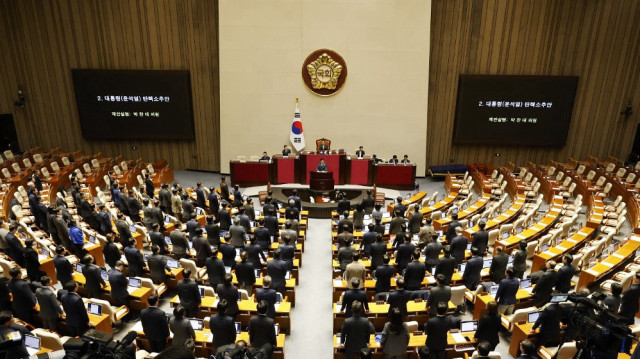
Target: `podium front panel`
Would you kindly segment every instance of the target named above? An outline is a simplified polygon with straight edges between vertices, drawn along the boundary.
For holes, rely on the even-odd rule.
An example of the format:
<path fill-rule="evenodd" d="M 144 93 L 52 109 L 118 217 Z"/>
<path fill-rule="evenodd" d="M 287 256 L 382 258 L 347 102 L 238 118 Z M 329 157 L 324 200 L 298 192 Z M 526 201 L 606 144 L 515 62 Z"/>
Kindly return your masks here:
<path fill-rule="evenodd" d="M 377 186 L 406 190 L 410 190 L 414 188 L 415 184 L 416 165 L 389 165 L 385 164 L 375 166 L 376 169 L 375 182 Z"/>
<path fill-rule="evenodd" d="M 231 185 L 237 184 L 241 186 L 263 185 L 269 183 L 271 180 L 271 163 L 267 162 L 248 162 L 230 161 L 230 169 Z"/>
<path fill-rule="evenodd" d="M 353 158 L 349 161 L 350 163 L 350 176 L 349 183 L 359 185 L 370 185 L 371 183 L 370 179 L 371 175 L 370 171 L 372 161 L 369 159 L 363 159 Z"/>
<path fill-rule="evenodd" d="M 281 184 L 288 183 L 296 183 L 296 175 L 295 177 L 296 170 L 295 166 L 296 158 L 294 157 L 288 157 L 286 158 L 279 156 L 278 157 L 274 156 L 273 161 L 274 161 L 275 171 L 276 178 L 275 183 Z"/>

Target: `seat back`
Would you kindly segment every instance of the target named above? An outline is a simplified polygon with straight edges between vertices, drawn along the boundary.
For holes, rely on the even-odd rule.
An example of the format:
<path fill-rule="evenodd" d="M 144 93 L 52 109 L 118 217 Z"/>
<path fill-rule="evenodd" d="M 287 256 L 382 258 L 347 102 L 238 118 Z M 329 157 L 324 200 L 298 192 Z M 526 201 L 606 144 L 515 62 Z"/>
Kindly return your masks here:
<path fill-rule="evenodd" d="M 488 240 L 488 244 L 489 246 L 493 246 L 498 238 L 499 236 L 499 230 L 497 229 L 495 229 L 488 232 L 489 237 Z"/>
<path fill-rule="evenodd" d="M 625 181 L 626 183 L 631 184 L 633 183 L 636 178 L 636 174 L 634 173 L 630 173 L 627 177 Z"/>
<path fill-rule="evenodd" d="M 555 182 L 560 182 L 563 178 L 564 176 L 564 172 L 558 172 L 555 179 L 557 181 Z"/>
<path fill-rule="evenodd" d="M 563 187 L 566 187 L 570 185 L 571 184 L 572 178 L 568 176 L 564 179 L 564 180 L 562 184 Z"/>
<path fill-rule="evenodd" d="M 33 165 L 32 164 L 29 158 L 25 158 L 24 160 L 23 158 L 23 163 L 25 167 L 25 168 L 29 168 Z"/>
<path fill-rule="evenodd" d="M 556 168 L 554 166 L 550 166 L 548 169 L 548 176 L 553 176 L 555 174 Z"/>
<path fill-rule="evenodd" d="M 459 286 L 451 287 L 451 298 L 450 300 L 454 305 L 459 306 L 464 304 L 464 295 L 466 288 L 463 284 Z"/>
<path fill-rule="evenodd" d="M 83 166 L 83 168 L 86 174 L 88 175 L 92 172 L 91 165 L 90 167 L 89 163 L 84 163 Z"/>
<path fill-rule="evenodd" d="M 41 172 L 45 180 L 47 180 L 47 181 L 51 179 L 51 176 L 47 168 L 46 167 L 42 167 L 41 170 Z"/>
<path fill-rule="evenodd" d="M 155 174 L 155 170 L 153 166 L 151 165 L 153 164 L 147 164 L 147 170 L 150 175 L 154 175 Z"/>
<path fill-rule="evenodd" d="M 607 179 L 603 176 L 600 176 L 597 181 L 596 184 L 596 186 L 603 186 L 606 180 Z"/>
<path fill-rule="evenodd" d="M 34 154 L 33 158 L 36 163 L 42 163 L 43 161 L 42 155 L 40 154 Z"/>
<path fill-rule="evenodd" d="M 2 171 L 3 176 L 7 179 L 10 179 L 11 177 L 11 175 L 8 169 L 7 168 L 3 168 Z"/>
<path fill-rule="evenodd" d="M 576 172 L 580 177 L 583 174 L 586 169 L 587 168 L 583 165 L 579 165 L 576 171 Z"/>
<path fill-rule="evenodd" d="M 556 357 L 556 359 L 570 359 L 574 357 L 577 352 L 576 342 L 574 341 L 572 342 L 565 342 L 562 346 L 558 351 Z"/>
<path fill-rule="evenodd" d="M 66 157 L 62 157 L 61 159 L 63 166 L 70 166 L 70 162 L 68 158 L 68 157 L 64 156 Z"/>
<path fill-rule="evenodd" d="M 249 298 L 249 294 L 247 290 L 243 289 L 238 289 L 239 295 L 240 293 L 241 300 L 248 300 Z"/>
<path fill-rule="evenodd" d="M 99 168 L 100 166 L 100 164 L 98 160 L 94 158 L 94 159 L 91 160 L 91 166 L 94 168 Z"/>
<path fill-rule="evenodd" d="M 52 162 L 51 162 L 50 166 L 52 170 L 56 173 L 58 173 L 60 172 L 60 168 L 58 163 L 54 161 Z"/>
<path fill-rule="evenodd" d="M 61 338 L 57 334 L 53 333 L 41 328 L 36 328 L 30 332 L 41 340 L 41 347 L 49 349 L 53 351 L 63 350 L 63 344 Z"/>
<path fill-rule="evenodd" d="M 538 242 L 539 241 L 535 240 L 527 243 L 527 259 L 528 259 L 532 258 L 535 254 L 535 250 L 538 243 Z"/>
<path fill-rule="evenodd" d="M 605 195 L 609 195 L 608 194 L 612 187 L 612 182 L 611 184 L 610 182 L 606 184 L 603 190 L 603 192 Z"/>
<path fill-rule="evenodd" d="M 589 181 L 593 180 L 594 177 L 595 179 L 596 172 L 592 170 L 590 170 L 587 175 L 586 179 Z"/>
<path fill-rule="evenodd" d="M 505 225 L 501 225 L 499 229 L 499 239 L 502 239 L 504 235 L 505 232 L 510 233 L 511 233 L 514 227 L 514 225 L 512 224 L 503 224 Z"/>
<path fill-rule="evenodd" d="M 199 288 L 203 288 L 205 296 L 214 297 L 216 296 L 214 289 L 210 286 L 199 285 Z"/>
<path fill-rule="evenodd" d="M 619 178 L 623 178 L 626 173 L 626 169 L 623 167 L 621 167 L 621 169 L 620 167 L 616 173 L 616 177 Z"/>
<path fill-rule="evenodd" d="M 194 261 L 189 259 L 182 258 L 179 262 L 182 267 L 190 269 L 192 274 L 193 275 L 197 277 L 198 273 L 198 269 Z"/>
<path fill-rule="evenodd" d="M 4 259 L 0 258 L 0 268 L 2 269 L 2 273 L 5 278 L 10 278 L 9 272 L 10 270 L 14 265 L 10 262 Z"/>
<path fill-rule="evenodd" d="M 127 165 L 126 161 L 122 161 L 120 164 L 121 167 L 123 171 L 127 171 L 128 169 L 128 163 Z"/>
<path fill-rule="evenodd" d="M 605 169 L 605 172 L 612 172 L 615 168 L 615 163 L 611 162 L 612 163 L 608 163 Z"/>
<path fill-rule="evenodd" d="M 5 150 L 4 153 L 4 155 L 7 160 L 11 160 L 14 159 L 14 156 L 11 150 Z"/>
<path fill-rule="evenodd" d="M 441 218 L 442 216 L 442 212 L 440 211 L 433 211 L 431 215 L 431 220 L 434 221 L 435 221 Z"/>
<path fill-rule="evenodd" d="M 12 162 L 12 167 L 15 173 L 20 173 L 21 171 L 21 169 L 17 162 L 16 164 L 15 161 L 13 164 Z"/>

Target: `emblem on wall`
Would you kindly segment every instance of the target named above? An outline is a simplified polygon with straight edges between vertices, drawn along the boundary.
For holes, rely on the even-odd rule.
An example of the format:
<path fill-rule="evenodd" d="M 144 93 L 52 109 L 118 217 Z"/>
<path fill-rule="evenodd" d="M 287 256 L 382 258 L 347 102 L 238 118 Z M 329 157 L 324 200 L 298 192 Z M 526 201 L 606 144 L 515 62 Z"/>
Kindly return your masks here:
<path fill-rule="evenodd" d="M 302 72 L 303 81 L 310 90 L 314 93 L 321 96 L 331 96 L 340 90 L 346 80 L 347 74 L 347 67 L 343 58 L 334 51 L 326 49 L 321 49 L 315 51 L 309 55 L 303 63 Z"/>

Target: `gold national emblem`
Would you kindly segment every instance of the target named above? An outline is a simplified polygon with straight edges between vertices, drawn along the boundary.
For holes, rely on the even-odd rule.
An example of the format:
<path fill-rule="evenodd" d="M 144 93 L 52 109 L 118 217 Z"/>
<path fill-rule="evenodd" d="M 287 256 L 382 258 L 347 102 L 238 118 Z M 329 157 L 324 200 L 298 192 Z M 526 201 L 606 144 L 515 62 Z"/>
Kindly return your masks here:
<path fill-rule="evenodd" d="M 322 49 L 314 52 L 308 56 L 303 65 L 302 76 L 305 83 L 310 90 L 316 94 L 323 96 L 329 96 L 335 94 L 342 86 L 346 78 L 346 65 L 343 58 L 338 54 L 333 51 L 326 49 Z"/>

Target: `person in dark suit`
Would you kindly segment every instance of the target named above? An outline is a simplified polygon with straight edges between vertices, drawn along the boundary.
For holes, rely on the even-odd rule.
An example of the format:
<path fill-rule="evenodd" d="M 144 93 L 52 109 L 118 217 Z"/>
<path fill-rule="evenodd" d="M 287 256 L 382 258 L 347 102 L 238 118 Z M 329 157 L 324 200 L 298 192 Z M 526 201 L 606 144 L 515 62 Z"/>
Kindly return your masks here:
<path fill-rule="evenodd" d="M 279 247 L 274 252 L 274 259 L 267 263 L 267 271 L 268 275 L 272 277 L 272 285 L 275 290 L 279 292 L 284 296 L 286 288 L 286 280 L 285 278 L 289 268 L 288 264 L 280 258 L 281 254 Z"/>
<path fill-rule="evenodd" d="M 275 318 L 275 305 L 277 301 L 277 292 L 271 288 L 271 277 L 266 275 L 263 279 L 263 288 L 256 288 L 256 301 L 259 303 L 263 301 L 267 303 L 267 311 L 266 315 L 271 318 Z"/>
<path fill-rule="evenodd" d="M 408 263 L 411 261 L 412 255 L 415 249 L 415 245 L 405 238 L 403 233 L 396 235 L 398 245 L 396 253 L 396 268 L 399 273 L 403 273 Z"/>
<path fill-rule="evenodd" d="M 250 318 L 248 328 L 249 340 L 250 344 L 254 347 L 266 349 L 267 355 L 267 359 L 271 357 L 272 348 L 276 346 L 276 335 L 275 331 L 274 320 L 266 315 L 267 314 L 268 304 L 266 301 L 258 301 L 257 308 L 258 315 Z"/>
<path fill-rule="evenodd" d="M 293 189 L 292 191 L 292 195 L 288 197 L 288 201 L 294 200 L 294 205 L 300 212 L 302 209 L 301 200 L 299 196 L 298 197 L 298 193 L 297 189 Z"/>
<path fill-rule="evenodd" d="M 169 253 L 168 246 L 167 242 L 165 241 L 164 236 L 160 231 L 160 226 L 156 223 L 152 224 L 152 229 L 149 233 L 149 237 L 152 245 L 159 247 L 159 253 L 164 255 Z"/>
<path fill-rule="evenodd" d="M 447 335 L 450 329 L 454 328 L 454 321 L 449 317 L 445 315 L 448 308 L 448 304 L 441 302 L 438 303 L 436 308 L 437 316 L 429 318 L 425 326 L 425 333 L 427 336 L 425 344 L 429 349 L 430 353 L 430 358 L 435 359 L 445 359 L 445 351 L 447 347 Z"/>
<path fill-rule="evenodd" d="M 382 259 L 385 254 L 387 254 L 387 244 L 382 241 L 382 235 L 376 232 L 376 240 L 371 246 L 369 252 L 369 256 L 371 260 L 371 268 L 376 268 L 382 265 L 383 260 Z"/>
<path fill-rule="evenodd" d="M 390 235 L 396 235 L 404 231 L 403 227 L 405 227 L 405 219 L 400 210 L 396 209 L 395 209 L 393 213 L 394 217 L 392 219 L 390 223 L 389 232 Z"/>
<path fill-rule="evenodd" d="M 507 268 L 509 257 L 507 254 L 503 253 L 503 247 L 497 245 L 496 250 L 497 254 L 493 257 L 490 268 L 489 272 L 491 280 L 495 283 L 500 283 L 505 277 L 505 271 Z"/>
<path fill-rule="evenodd" d="M 411 292 L 405 290 L 405 282 L 403 278 L 397 278 L 396 281 L 396 286 L 397 290 L 390 293 L 387 299 L 387 303 L 390 305 L 389 310 L 394 308 L 398 308 L 401 312 L 404 318 L 407 314 L 407 303 L 410 299 L 411 295 Z"/>
<path fill-rule="evenodd" d="M 130 240 L 127 245 L 124 249 L 124 254 L 126 259 L 128 263 L 128 268 L 131 276 L 140 277 L 143 275 L 143 270 L 148 269 L 145 264 L 144 257 L 138 248 L 135 247 L 135 240 Z"/>
<path fill-rule="evenodd" d="M 455 270 L 456 266 L 456 258 L 451 257 L 450 246 L 445 246 L 443 250 L 444 254 L 439 260 L 438 264 L 436 267 L 436 274 L 443 274 L 445 277 L 444 284 L 449 285 L 451 282 L 451 278 Z"/>
<path fill-rule="evenodd" d="M 316 168 L 316 171 L 319 172 L 327 172 L 327 168 L 328 168 L 326 163 L 323 158 L 322 158 L 318 164 Z"/>
<path fill-rule="evenodd" d="M 516 358 L 517 359 L 538 359 L 536 347 L 534 343 L 528 340 L 524 340 L 520 342 L 519 347 L 521 355 Z"/>
<path fill-rule="evenodd" d="M 363 304 L 359 301 L 355 300 L 351 305 L 353 316 L 346 319 L 342 327 L 340 337 L 340 348 L 343 348 L 347 359 L 355 358 L 356 354 L 360 352 L 362 349 L 367 348 L 369 341 L 370 335 L 375 333 L 375 328 L 369 321 L 367 318 L 362 316 L 363 312 Z"/>
<path fill-rule="evenodd" d="M 481 220 L 478 224 L 479 230 L 472 235 L 472 247 L 477 247 L 479 251 L 480 256 L 484 256 L 487 250 L 488 246 L 488 233 L 485 229 L 486 223 Z"/>
<path fill-rule="evenodd" d="M 175 223 L 175 228 L 169 235 L 172 246 L 172 251 L 177 260 L 178 259 L 184 258 L 187 256 L 187 252 L 189 248 L 189 244 L 186 237 L 185 233 L 180 230 L 181 222 L 177 221 Z"/>
<path fill-rule="evenodd" d="M 437 314 L 437 305 L 441 302 L 448 304 L 451 298 L 451 287 L 445 284 L 445 278 L 444 274 L 436 274 L 436 286 L 430 289 L 429 295 L 427 299 L 426 305 L 429 310 L 429 316 L 434 318 Z"/>
<path fill-rule="evenodd" d="M 637 272 L 633 280 L 633 284 L 624 292 L 621 299 L 620 310 L 619 314 L 623 317 L 627 319 L 627 325 L 633 325 L 635 316 L 639 309 L 640 293 L 640 272 Z"/>
<path fill-rule="evenodd" d="M 184 269 L 183 272 L 184 279 L 179 281 L 177 286 L 177 290 L 181 305 L 185 308 L 186 314 L 189 317 L 196 317 L 201 302 L 201 298 L 198 285 L 196 281 L 190 278 L 192 273 L 190 269 Z"/>
<path fill-rule="evenodd" d="M 466 264 L 462 277 L 464 283 L 467 289 L 474 291 L 480 282 L 481 275 L 481 271 L 483 266 L 483 258 L 478 255 L 478 250 L 476 247 L 472 247 L 471 250 L 472 256 Z"/>
<path fill-rule="evenodd" d="M 253 293 L 253 287 L 256 281 L 255 270 L 254 264 L 248 261 L 248 253 L 245 251 L 241 251 L 241 262 L 237 263 L 235 269 L 236 276 L 239 288 L 246 290 L 250 297 Z"/>
<path fill-rule="evenodd" d="M 109 284 L 111 288 L 111 298 L 115 301 L 117 305 L 124 305 L 129 307 L 129 295 L 127 290 L 128 288 L 128 279 L 122 272 L 124 268 L 124 263 L 121 261 L 116 261 L 115 267 L 111 268 L 108 272 L 108 276 Z"/>
<path fill-rule="evenodd" d="M 152 294 L 148 299 L 149 307 L 142 310 L 140 314 L 141 323 L 146 337 L 149 341 L 151 352 L 160 352 L 165 349 L 168 340 L 170 336 L 170 332 L 167 317 L 164 311 L 160 309 L 156 306 L 159 299 L 156 294 Z"/>
<path fill-rule="evenodd" d="M 218 285 L 224 281 L 224 276 L 226 272 L 224 268 L 224 264 L 220 258 L 218 258 L 218 247 L 213 247 L 211 254 L 204 265 L 207 269 L 207 275 L 209 278 L 209 284 L 212 288 L 216 288 Z"/>
<path fill-rule="evenodd" d="M 359 148 L 355 153 L 358 158 L 363 158 L 365 154 L 365 150 L 364 152 L 363 146 L 359 146 Z"/>
<path fill-rule="evenodd" d="M 158 194 L 159 201 L 161 210 L 164 212 L 170 212 L 171 208 L 171 194 L 169 190 L 168 189 L 169 185 L 165 183 L 163 183 L 162 185 L 161 183 L 161 188 Z"/>
<path fill-rule="evenodd" d="M 78 285 L 75 281 L 70 281 L 65 284 L 64 289 L 68 292 L 62 296 L 62 305 L 66 314 L 66 319 L 65 321 L 67 325 L 71 330 L 74 336 L 80 336 L 88 330 L 90 325 L 87 310 L 81 297 L 76 293 Z"/>
<path fill-rule="evenodd" d="M 200 267 L 204 266 L 208 257 L 210 257 L 212 250 L 210 245 L 207 239 L 203 237 L 203 232 L 201 227 L 196 230 L 196 235 L 193 240 L 193 248 L 196 252 L 196 256 L 197 264 Z"/>
<path fill-rule="evenodd" d="M 282 155 L 286 157 L 290 155 L 291 153 L 291 149 L 286 145 L 285 144 L 282 151 Z"/>
<path fill-rule="evenodd" d="M 138 201 L 134 195 L 134 191 L 130 189 L 129 191 L 128 189 L 128 195 L 127 204 L 128 202 L 129 215 L 132 221 L 135 222 L 141 222 L 140 213 L 142 209 L 142 205 Z"/>
<path fill-rule="evenodd" d="M 417 234 L 419 233 L 422 225 L 423 215 L 423 214 L 420 210 L 420 206 L 417 202 L 414 207 L 414 211 L 409 219 L 408 223 L 408 227 L 410 232 L 412 235 Z"/>
<path fill-rule="evenodd" d="M 555 287 L 556 291 L 563 293 L 567 293 L 572 290 L 571 281 L 573 276 L 576 270 L 572 263 L 574 258 L 569 254 L 563 255 L 563 265 L 557 272 L 557 279 Z"/>
<path fill-rule="evenodd" d="M 229 233 L 225 237 L 227 243 L 221 243 L 219 246 L 219 250 L 222 255 L 222 260 L 225 266 L 233 268 L 236 264 L 235 257 L 236 259 L 236 251 L 234 247 L 228 243 L 230 239 Z"/>
<path fill-rule="evenodd" d="M 343 273 L 345 270 L 347 265 L 353 262 L 353 255 L 357 252 L 355 248 L 351 246 L 351 240 L 347 239 L 344 246 L 339 248 L 338 253 L 337 260 Z"/>
<path fill-rule="evenodd" d="M 425 276 L 426 270 L 425 264 L 420 261 L 420 252 L 417 248 L 412 255 L 412 260 L 406 267 L 404 274 L 404 279 L 407 290 L 412 291 L 419 290 L 421 287 Z"/>
<path fill-rule="evenodd" d="M 620 309 L 621 299 L 622 287 L 620 283 L 614 282 L 611 286 L 611 294 L 606 296 L 602 303 L 606 308 L 610 310 L 614 313 L 618 313 L 619 307 Z"/>
<path fill-rule="evenodd" d="M 152 248 L 152 254 L 148 257 L 147 262 L 149 269 L 151 278 L 154 284 L 158 285 L 166 282 L 167 275 L 167 271 L 171 271 L 167 264 L 167 258 L 163 255 L 160 254 L 160 250 L 155 244 Z"/>
<path fill-rule="evenodd" d="M 34 240 L 29 238 L 24 241 L 25 245 L 24 254 L 25 264 L 27 271 L 27 275 L 31 282 L 36 282 L 40 280 L 41 276 L 46 273 L 40 271 L 40 264 L 39 260 L 38 253 L 33 247 Z"/>
<path fill-rule="evenodd" d="M 211 186 L 208 198 L 209 209 L 212 215 L 217 219 L 218 217 L 218 213 L 220 206 L 220 204 L 219 199 L 214 186 Z"/>
<path fill-rule="evenodd" d="M 458 214 L 453 212 L 451 216 L 452 220 L 449 225 L 447 231 L 445 235 L 445 241 L 450 244 L 453 238 L 458 235 L 455 230 L 456 228 L 461 227 L 461 223 L 458 220 Z"/>
<path fill-rule="evenodd" d="M 152 228 L 153 222 L 153 220 L 151 212 L 151 207 L 149 204 L 149 200 L 145 198 L 144 200 L 143 198 L 143 210 L 142 208 L 143 214 L 143 220 L 142 218 L 143 223 L 149 232 Z"/>
<path fill-rule="evenodd" d="M 558 303 L 552 303 L 545 308 L 541 313 L 531 329 L 531 333 L 535 332 L 536 328 L 540 328 L 537 338 L 537 347 L 542 346 L 549 347 L 556 346 L 560 338 L 560 330 L 561 310 Z"/>
<path fill-rule="evenodd" d="M 536 284 L 532 291 L 534 302 L 534 306 L 540 308 L 550 300 L 557 278 L 557 274 L 554 269 L 556 264 L 554 260 L 550 260 L 546 262 L 546 267 L 547 269 L 539 280 Z"/>
<path fill-rule="evenodd" d="M 356 278 L 352 278 L 350 284 L 352 289 L 348 289 L 343 293 L 342 303 L 340 311 L 345 312 L 345 318 L 351 317 L 352 313 L 352 305 L 354 301 L 358 301 L 362 303 L 368 312 L 368 301 L 366 293 L 362 289 L 358 289 L 360 286 L 360 279 Z"/>
<path fill-rule="evenodd" d="M 338 248 L 344 247 L 348 241 L 353 244 L 353 239 L 354 239 L 353 235 L 349 230 L 349 229 L 348 225 L 344 224 L 343 226 L 338 226 L 338 234 L 336 238 L 338 243 L 337 244 Z"/>
<path fill-rule="evenodd" d="M 231 217 L 230 215 L 228 203 L 223 201 L 222 204 L 221 209 L 219 209 L 218 214 L 220 229 L 223 231 L 229 231 L 229 229 L 231 225 Z"/>
<path fill-rule="evenodd" d="M 467 248 L 468 243 L 468 239 L 462 235 L 462 227 L 458 225 L 455 229 L 456 236 L 450 241 L 450 246 L 451 256 L 456 259 L 456 264 L 459 264 L 463 262 L 465 258 L 465 252 Z"/>
<path fill-rule="evenodd" d="M 363 237 L 360 244 L 360 250 L 361 250 L 367 255 L 365 256 L 370 256 L 371 250 L 371 245 L 375 242 L 377 235 L 375 231 L 375 226 L 373 223 L 369 223 L 367 229 L 368 227 L 368 232 L 364 232 Z"/>
<path fill-rule="evenodd" d="M 188 220 L 186 224 L 186 228 L 188 236 L 189 241 L 192 241 L 193 239 L 196 235 L 196 231 L 200 226 L 196 219 L 196 217 L 194 213 L 192 216 L 186 217 Z"/>
<path fill-rule="evenodd" d="M 155 194 L 155 187 L 149 173 L 148 173 L 146 174 L 145 175 L 145 191 L 147 195 L 149 198 L 153 199 Z"/>
<path fill-rule="evenodd" d="M 44 328 L 54 331 L 58 331 L 57 327 L 58 319 L 63 315 L 63 310 L 57 299 L 52 286 L 51 285 L 51 279 L 47 276 L 43 276 L 39 282 L 43 285 L 36 290 L 36 296 L 40 309 L 39 315 L 42 321 Z"/>
<path fill-rule="evenodd" d="M 527 255 L 527 243 L 525 240 L 521 240 L 519 244 L 519 248 L 513 255 L 513 261 L 512 265 L 514 269 L 514 277 L 521 279 L 523 279 L 525 271 L 527 270 L 527 265 L 526 261 Z"/>
<path fill-rule="evenodd" d="M 237 208 L 242 206 L 243 204 L 243 197 L 239 189 L 239 185 L 235 184 L 234 187 L 233 195 L 234 197 L 233 202 L 233 206 Z"/>
<path fill-rule="evenodd" d="M 506 269 L 505 273 L 507 278 L 502 279 L 498 286 L 498 290 L 495 296 L 495 298 L 498 304 L 498 311 L 500 314 L 511 315 L 513 312 L 516 302 L 516 295 L 519 289 L 520 283 L 518 279 L 514 277 L 514 271 L 511 267 Z"/>
<path fill-rule="evenodd" d="M 111 215 L 106 211 L 106 208 L 104 204 L 100 204 L 98 207 L 99 211 L 97 215 L 100 226 L 98 230 L 99 230 L 100 234 L 105 235 L 112 232 L 113 231 L 111 219 Z"/>
<path fill-rule="evenodd" d="M 201 182 L 196 183 L 196 190 L 195 188 L 196 196 L 196 200 L 197 206 L 204 209 L 206 206 L 205 192 Z"/>
<path fill-rule="evenodd" d="M 258 226 L 254 230 L 254 237 L 257 243 L 261 247 L 263 251 L 268 250 L 271 244 L 271 239 L 270 234 L 268 229 L 264 227 L 264 220 L 265 219 L 261 218 L 257 220 Z"/>
<path fill-rule="evenodd" d="M 226 181 L 226 177 L 222 176 L 224 177 L 221 177 L 221 182 L 219 186 L 221 197 L 223 199 L 227 201 L 229 201 L 229 195 L 230 197 L 229 189 L 228 185 Z"/>
<path fill-rule="evenodd" d="M 111 268 L 115 267 L 116 261 L 120 260 L 121 256 L 120 252 L 117 246 L 113 241 L 114 236 L 113 232 L 106 235 L 107 242 L 104 246 L 103 251 L 105 261 L 109 266 Z"/>
<path fill-rule="evenodd" d="M 210 316 L 210 328 L 213 335 L 213 346 L 217 348 L 234 343 L 236 338 L 236 330 L 233 318 L 226 314 L 228 306 L 226 299 L 220 299 L 217 306 L 217 313 Z"/>
<path fill-rule="evenodd" d="M 360 203 L 363 208 L 364 208 L 365 214 L 371 215 L 373 211 L 375 204 L 375 199 L 373 195 L 373 190 L 369 189 L 368 188 L 366 197 L 362 199 L 361 203 Z"/>
<path fill-rule="evenodd" d="M 56 249 L 56 256 L 53 258 L 54 266 L 56 270 L 56 275 L 58 282 L 62 283 L 66 283 L 72 280 L 73 267 L 67 258 L 63 255 L 65 252 L 65 248 L 59 245 Z"/>
<path fill-rule="evenodd" d="M 29 357 L 29 354 L 24 344 L 24 335 L 30 333 L 30 330 L 23 326 L 14 322 L 13 314 L 9 311 L 4 311 L 0 313 L 0 337 L 7 338 L 10 336 L 16 341 L 11 345 L 0 349 L 0 357 L 7 359 L 17 359 Z"/>
<path fill-rule="evenodd" d="M 185 318 L 185 309 L 179 304 L 173 311 L 173 317 L 169 319 L 169 328 L 173 335 L 172 342 L 172 346 L 184 346 L 186 341 L 190 339 L 195 341 L 195 333 L 193 328 L 188 318 Z"/>
<path fill-rule="evenodd" d="M 204 229 L 207 235 L 207 239 L 208 243 L 212 246 L 218 246 L 220 243 L 220 228 L 218 224 L 214 220 L 214 216 L 210 215 L 206 215 L 206 223 Z"/>
<path fill-rule="evenodd" d="M 217 295 L 219 299 L 226 299 L 228 306 L 225 313 L 235 319 L 239 312 L 238 301 L 238 288 L 232 284 L 233 276 L 230 274 L 225 274 L 224 282 L 218 285 L 215 289 Z"/>
<path fill-rule="evenodd" d="M 56 211 L 56 215 L 53 220 L 56 230 L 58 236 L 63 246 L 70 248 L 71 246 L 71 241 L 69 235 L 69 229 L 65 219 L 62 215 L 62 211 L 61 207 L 57 207 L 55 211 Z"/>
<path fill-rule="evenodd" d="M 187 219 L 188 220 L 194 220 L 195 222 L 196 214 L 196 213 L 194 205 L 190 198 L 189 198 L 187 194 L 183 194 L 182 197 L 182 201 L 181 203 L 183 211 L 183 218 Z M 191 238 L 191 231 L 190 233 L 190 240 Z"/>
<path fill-rule="evenodd" d="M 353 222 L 349 217 L 349 207 L 345 210 L 341 212 L 339 210 L 338 213 L 342 213 L 342 217 L 339 221 L 337 225 L 338 228 L 342 231 L 346 231 L 350 233 L 354 233 L 353 232 L 354 227 Z"/>
<path fill-rule="evenodd" d="M 231 236 L 231 240 L 230 244 L 237 248 L 245 246 L 246 232 L 244 227 L 240 225 L 238 217 L 234 217 L 234 224 L 230 226 L 229 233 Z"/>
<path fill-rule="evenodd" d="M 487 340 L 483 340 L 478 342 L 477 349 L 477 359 L 490 359 L 489 354 L 494 346 Z M 497 331 L 496 333 L 496 339 L 497 337 Z"/>
<path fill-rule="evenodd" d="M 255 269 L 262 269 L 262 261 L 266 262 L 267 258 L 265 254 L 262 250 L 262 247 L 257 243 L 257 239 L 253 236 L 252 236 L 249 244 L 245 245 L 244 249 L 248 254 L 248 261 L 253 264 Z"/>
<path fill-rule="evenodd" d="M 391 278 L 395 275 L 396 271 L 393 266 L 389 265 L 390 259 L 389 255 L 385 254 L 383 257 L 383 264 L 377 267 L 376 268 L 373 274 L 376 280 L 375 289 L 375 293 L 389 292 L 391 287 L 390 286 Z"/>
<path fill-rule="evenodd" d="M 82 273 L 86 279 L 85 287 L 90 297 L 95 298 L 99 298 L 103 287 L 106 287 L 106 283 L 101 275 L 101 268 L 96 265 L 95 266 L 94 257 L 88 253 L 83 259 L 84 265 L 82 269 Z"/>
<path fill-rule="evenodd" d="M 429 241 L 424 248 L 425 260 L 425 266 L 427 271 L 431 272 L 431 269 L 437 267 L 442 249 L 442 245 L 437 241 L 437 235 L 434 235 Z"/>
<path fill-rule="evenodd" d="M 25 266 L 24 253 L 25 249 L 24 247 L 16 235 L 18 227 L 18 223 L 11 223 L 9 226 L 9 232 L 4 236 L 4 240 L 8 247 L 8 254 L 11 259 L 15 262 L 22 267 Z"/>
<path fill-rule="evenodd" d="M 120 241 L 123 243 L 128 243 L 129 240 L 132 239 L 132 234 L 130 230 L 129 224 L 125 221 L 123 213 L 118 213 L 117 218 L 116 225 L 116 229 L 120 236 Z"/>

